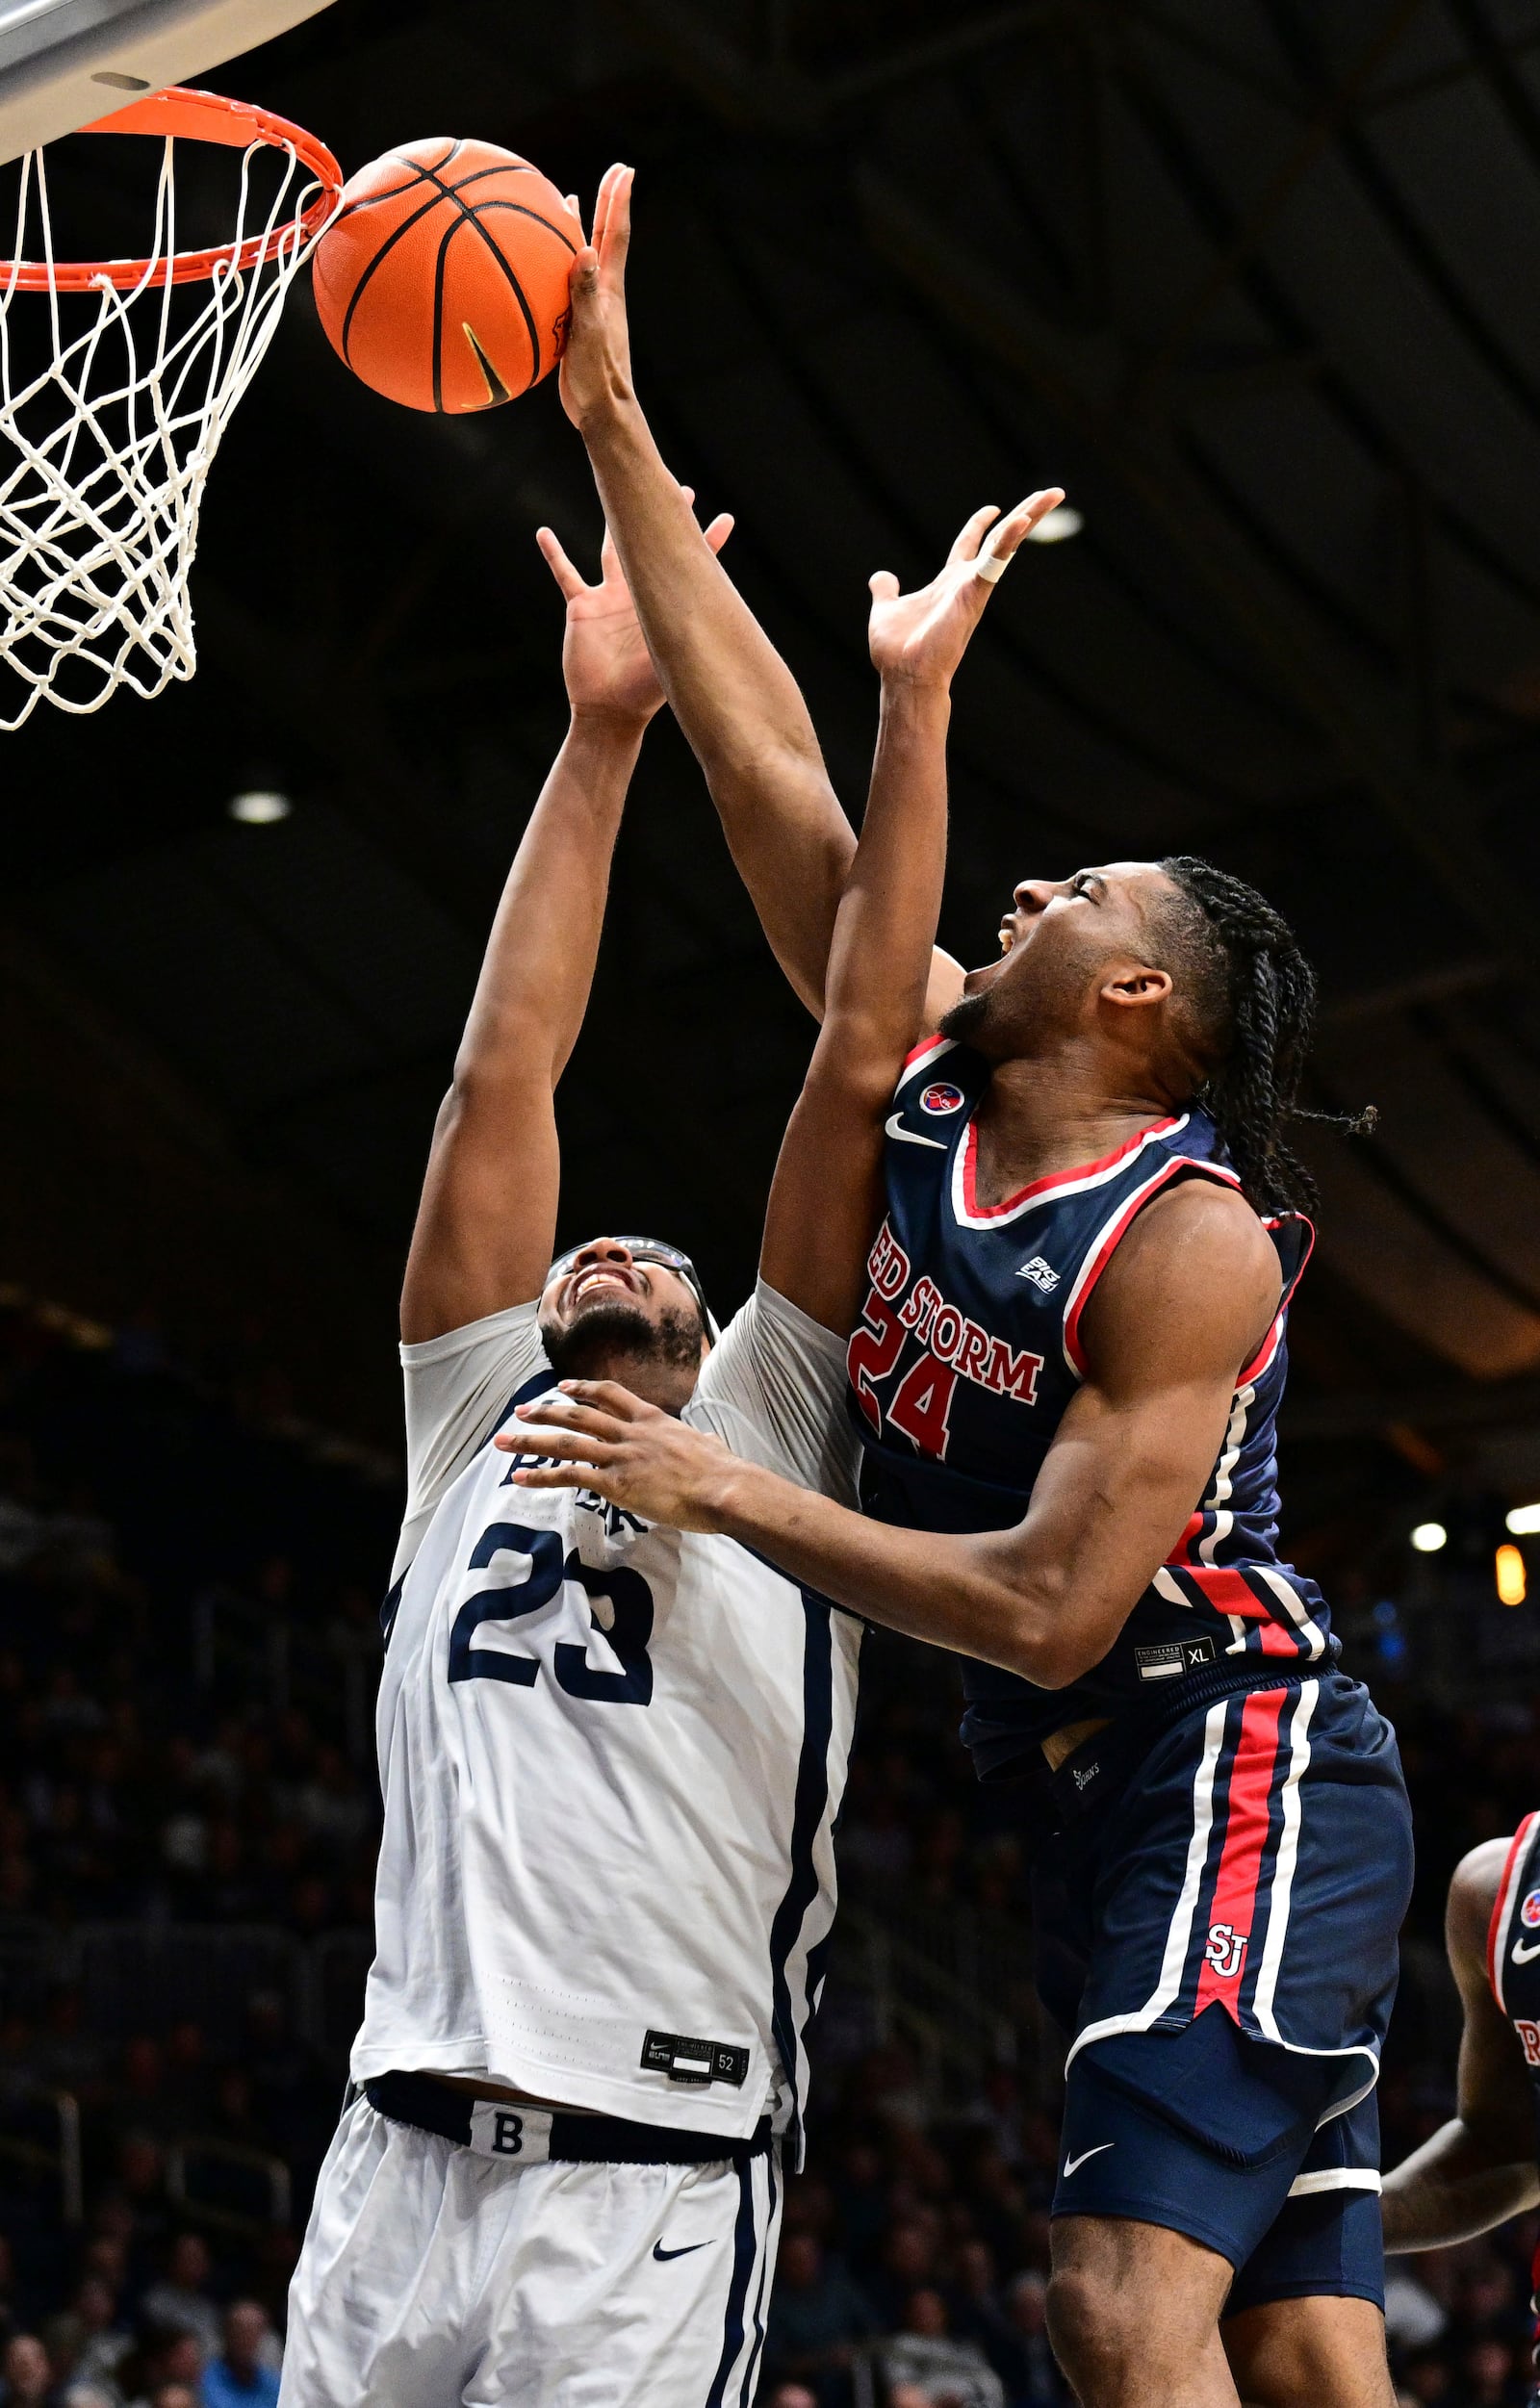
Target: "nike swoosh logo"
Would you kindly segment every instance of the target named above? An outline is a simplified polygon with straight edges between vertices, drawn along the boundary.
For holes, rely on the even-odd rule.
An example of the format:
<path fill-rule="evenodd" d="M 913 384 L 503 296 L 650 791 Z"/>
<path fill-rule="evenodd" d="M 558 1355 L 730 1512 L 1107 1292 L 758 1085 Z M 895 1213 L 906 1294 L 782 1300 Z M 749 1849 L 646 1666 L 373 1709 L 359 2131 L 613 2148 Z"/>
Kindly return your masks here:
<path fill-rule="evenodd" d="M 1066 2159 L 1063 2170 L 1065 2179 L 1070 2177 L 1090 2159 L 1116 2145 L 1116 2143 L 1105 2143 L 1085 2151 L 1078 2157 Z"/>
<path fill-rule="evenodd" d="M 888 1117 L 886 1126 L 886 1134 L 895 1140 L 932 1148 L 936 1150 L 946 1150 L 945 1142 L 925 1138 L 903 1127 L 900 1114 L 896 1112 Z"/>
<path fill-rule="evenodd" d="M 1540 1956 L 1540 1941 L 1528 1944 L 1516 1939 L 1511 1952 L 1511 1961 L 1515 1964 L 1526 1964 Z"/>
<path fill-rule="evenodd" d="M 680 2257 L 704 2246 L 712 2244 L 708 2241 L 685 2245 L 678 2248 L 666 2249 L 659 2241 L 654 2245 L 653 2258 L 660 2263 Z"/>

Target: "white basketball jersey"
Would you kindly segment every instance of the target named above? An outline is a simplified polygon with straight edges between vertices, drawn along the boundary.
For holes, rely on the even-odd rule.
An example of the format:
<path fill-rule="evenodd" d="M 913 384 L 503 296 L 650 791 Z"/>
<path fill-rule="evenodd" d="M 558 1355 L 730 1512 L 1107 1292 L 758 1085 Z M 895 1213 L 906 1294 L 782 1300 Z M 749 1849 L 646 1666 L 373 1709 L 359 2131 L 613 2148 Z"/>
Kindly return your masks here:
<path fill-rule="evenodd" d="M 414 1477 L 376 1715 L 384 1817 L 376 1893 L 376 1950 L 351 2071 L 359 2083 L 392 2068 L 474 2073 L 578 2108 L 743 2139 L 770 2107 L 779 2128 L 799 2123 L 807 2072 L 805 2043 L 835 1906 L 832 1827 L 844 1786 L 862 1627 L 730 1540 L 648 1526 L 590 1493 L 528 1491 L 509 1484 L 516 1459 L 491 1447 L 493 1432 L 553 1384 L 529 1305 L 404 1353 Z M 709 1356 L 685 1417 L 770 1468 L 854 1503 L 857 1445 L 845 1420 L 843 1345 L 762 1285 Z"/>

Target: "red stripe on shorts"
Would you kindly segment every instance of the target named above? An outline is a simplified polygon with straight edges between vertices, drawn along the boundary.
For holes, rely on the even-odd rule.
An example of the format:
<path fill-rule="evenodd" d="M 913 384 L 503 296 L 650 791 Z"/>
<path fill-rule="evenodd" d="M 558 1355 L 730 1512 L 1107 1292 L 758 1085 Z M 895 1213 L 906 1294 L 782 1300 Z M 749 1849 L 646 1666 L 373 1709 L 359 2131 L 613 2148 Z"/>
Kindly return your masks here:
<path fill-rule="evenodd" d="M 1209 1942 L 1194 2006 L 1194 2016 L 1217 1999 L 1239 2023 L 1239 1994 L 1249 1950 L 1236 1941 L 1249 1942 L 1263 1856 L 1270 1834 L 1270 1805 L 1278 1754 L 1280 1719 L 1288 1693 L 1279 1690 L 1255 1692 L 1245 1700 L 1230 1780 L 1226 1831 L 1212 1902 Z"/>

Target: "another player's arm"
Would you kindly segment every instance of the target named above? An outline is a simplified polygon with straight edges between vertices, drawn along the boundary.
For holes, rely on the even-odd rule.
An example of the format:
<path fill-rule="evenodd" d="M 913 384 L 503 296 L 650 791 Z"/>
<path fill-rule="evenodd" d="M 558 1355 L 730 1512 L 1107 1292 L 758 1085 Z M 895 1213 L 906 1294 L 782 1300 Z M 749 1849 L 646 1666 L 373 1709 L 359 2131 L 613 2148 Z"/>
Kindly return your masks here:
<path fill-rule="evenodd" d="M 856 846 L 851 827 L 834 792 L 807 706 L 795 679 L 709 549 L 658 450 L 632 386 L 624 280 L 629 227 L 630 169 L 615 167 L 604 176 L 595 210 L 594 245 L 580 254 L 572 273 L 573 326 L 560 375 L 564 405 L 584 438 L 600 492 L 668 700 L 706 774 L 733 858 L 778 961 L 800 998 L 820 1017 L 834 918 Z M 962 971 L 950 957 L 938 953 L 908 1040 L 937 1021 L 961 991 Z"/>
<path fill-rule="evenodd" d="M 560 1174 L 553 1093 L 581 1027 L 595 967 L 616 834 L 645 728 L 663 702 L 612 545 L 605 541 L 601 585 L 587 587 L 549 530 L 538 538 L 568 604 L 562 665 L 572 712 L 570 729 L 521 840 L 496 916 L 449 1089 L 438 1115 L 400 1300 L 400 1333 L 409 1344 L 424 1341 L 540 1294 L 553 1248 Z M 731 523 L 720 519 L 701 541 L 706 547 L 724 542 Z"/>
<path fill-rule="evenodd" d="M 841 1338 L 850 1331 L 859 1311 L 865 1259 L 881 1209 L 884 1126 L 907 1053 L 922 1025 L 945 867 L 947 822 L 946 747 L 952 679 L 993 590 L 978 564 L 1008 561 L 1028 533 L 1064 497 L 1053 489 L 1032 497 L 1001 523 L 993 506 L 976 512 L 961 532 L 937 576 L 915 594 L 901 594 L 891 572 L 873 576 L 868 646 L 882 684 L 879 733 L 860 839 L 840 900 L 830 953 L 825 1015 L 806 1079 L 783 1142 L 768 1204 L 760 1268 L 767 1284 Z"/>
<path fill-rule="evenodd" d="M 1448 1954 L 1464 2008 L 1455 2115 L 1385 2178 L 1381 2202 L 1386 2250 L 1405 2252 L 1450 2245 L 1475 2237 L 1540 2203 L 1530 2085 L 1516 2034 L 1493 1998 L 1486 1966 L 1487 1934 L 1509 1842 L 1494 1839 L 1470 1852 L 1454 1873 L 1445 1920 Z"/>
<path fill-rule="evenodd" d="M 879 1524 L 741 1462 L 716 1442 L 668 1420 L 611 1383 L 570 1383 L 570 1402 L 539 1408 L 541 1450 L 566 1458 L 560 1468 L 515 1475 L 526 1486 L 588 1485 L 650 1519 L 726 1533 L 767 1553 L 784 1571 L 876 1622 L 994 1664 L 1050 1689 L 1067 1686 L 1102 1658 L 1184 1528 L 1219 1454 L 1239 1371 L 1257 1350 L 1277 1310 L 1281 1285 L 1276 1254 L 1258 1219 L 1233 1191 L 1193 1180 L 1151 1200 L 1114 1254 L 1080 1324 L 1088 1372 L 1039 1473 L 1026 1519 L 1007 1531 L 956 1535 L 905 1530 Z"/>

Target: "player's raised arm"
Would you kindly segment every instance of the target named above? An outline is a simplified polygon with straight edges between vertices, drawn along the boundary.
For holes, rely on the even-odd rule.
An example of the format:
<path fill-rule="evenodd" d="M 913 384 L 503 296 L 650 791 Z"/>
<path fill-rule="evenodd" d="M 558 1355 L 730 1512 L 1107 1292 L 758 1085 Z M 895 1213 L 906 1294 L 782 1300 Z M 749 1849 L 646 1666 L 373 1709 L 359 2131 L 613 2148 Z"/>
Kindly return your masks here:
<path fill-rule="evenodd" d="M 499 907 L 448 1094 L 438 1115 L 403 1286 L 400 1333 L 409 1344 L 424 1341 L 540 1294 L 553 1248 L 559 1170 L 553 1094 L 581 1026 L 594 973 L 616 834 L 645 728 L 663 701 L 613 545 L 605 536 L 600 584 L 587 586 L 548 528 L 537 539 L 567 602 L 563 669 L 572 714 L 568 733 L 524 833 Z M 707 552 L 725 541 L 731 523 L 721 518 L 699 539 Z"/>
<path fill-rule="evenodd" d="M 1484 1843 L 1462 1859 L 1451 1883 L 1445 1921 L 1449 1960 L 1461 1994 L 1464 2021 L 1458 2065 L 1456 2113 L 1384 2179 L 1381 2204 L 1386 2250 L 1403 2252 L 1450 2245 L 1478 2235 L 1540 2203 L 1540 2178 L 1535 2165 L 1530 2083 L 1518 2036 L 1493 1997 L 1487 1963 L 1488 1932 L 1510 1846 L 1502 1839 Z"/>
<path fill-rule="evenodd" d="M 631 170 L 618 166 L 605 173 L 596 206 L 592 245 L 578 258 L 572 277 L 573 326 L 560 375 L 563 402 L 584 439 L 646 635 L 674 713 L 702 764 L 733 857 L 776 957 L 801 999 L 819 1016 L 835 912 L 854 851 L 854 835 L 832 786 L 813 727 L 796 681 L 707 546 L 652 435 L 632 385 L 625 294 Z M 962 972 L 949 957 L 937 954 L 910 1038 L 936 1022 L 961 991 Z"/>
<path fill-rule="evenodd" d="M 864 1261 L 880 1213 L 884 1123 L 908 1050 L 921 1028 L 945 868 L 947 818 L 946 749 L 951 681 L 997 578 L 1026 535 L 1064 497 L 1055 488 L 1033 496 L 1001 523 L 993 505 L 973 514 L 936 578 L 917 593 L 903 595 L 890 572 L 873 577 L 868 644 L 882 683 L 879 735 L 860 842 L 840 899 L 831 947 L 824 1020 L 804 1087 L 783 1140 L 767 1212 L 760 1271 L 768 1284 L 842 1338 L 858 1312 Z"/>

